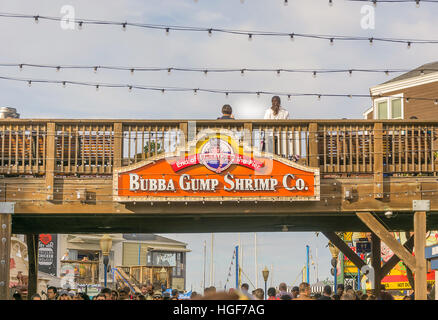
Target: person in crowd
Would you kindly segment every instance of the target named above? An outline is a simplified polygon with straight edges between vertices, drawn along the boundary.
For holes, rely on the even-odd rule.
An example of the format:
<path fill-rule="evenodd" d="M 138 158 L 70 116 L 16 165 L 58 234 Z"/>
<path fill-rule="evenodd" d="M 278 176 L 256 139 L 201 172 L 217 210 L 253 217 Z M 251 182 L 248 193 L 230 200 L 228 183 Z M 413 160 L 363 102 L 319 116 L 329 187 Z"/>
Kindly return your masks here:
<path fill-rule="evenodd" d="M 274 287 L 270 287 L 267 292 L 268 299 L 266 300 L 278 300 L 280 299 L 276 297 L 276 289 Z"/>
<path fill-rule="evenodd" d="M 393 296 L 388 292 L 384 291 L 381 291 L 377 298 L 377 300 L 394 300 Z"/>
<path fill-rule="evenodd" d="M 320 300 L 321 296 L 322 297 L 321 293 L 316 293 L 313 295 L 313 299 L 316 300 Z"/>
<path fill-rule="evenodd" d="M 252 292 L 254 293 L 252 294 L 255 299 L 260 300 L 264 300 L 264 290 L 260 288 L 258 288 Z"/>
<path fill-rule="evenodd" d="M 311 292 L 310 286 L 308 283 L 304 282 L 302 282 L 299 286 L 299 296 L 295 299 L 293 300 L 312 300 L 311 296 L 310 298 Z"/>
<path fill-rule="evenodd" d="M 334 294 L 332 297 L 332 300 L 340 300 L 340 296 L 338 294 Z"/>
<path fill-rule="evenodd" d="M 134 300 L 146 300 L 145 296 L 143 294 L 139 293 L 135 293 L 134 298 Z"/>
<path fill-rule="evenodd" d="M 221 119 L 234 119 L 234 117 L 232 113 L 232 108 L 229 104 L 225 104 L 222 108 L 222 116 L 217 118 L 218 120 Z"/>
<path fill-rule="evenodd" d="M 241 286 L 241 291 L 247 293 L 249 290 L 249 285 L 247 283 L 243 283 Z"/>
<path fill-rule="evenodd" d="M 142 295 L 146 296 L 148 293 L 148 286 L 146 284 L 142 284 L 144 285 L 141 285 L 140 290 Z"/>
<path fill-rule="evenodd" d="M 49 288 L 48 286 L 47 293 L 47 299 L 50 300 L 57 300 L 57 288 L 52 286 L 50 286 Z"/>
<path fill-rule="evenodd" d="M 376 296 L 373 294 L 371 294 L 368 298 L 368 300 L 376 300 Z"/>
<path fill-rule="evenodd" d="M 154 290 L 153 297 L 152 295 L 153 300 L 163 300 L 163 295 L 161 291 L 162 290 L 156 290 L 155 292 Z"/>
<path fill-rule="evenodd" d="M 194 290 L 190 296 L 190 300 L 196 300 L 200 298 L 201 296 L 200 294 L 195 291 Z"/>
<path fill-rule="evenodd" d="M 337 288 L 336 294 L 340 296 L 341 297 L 344 292 L 344 286 L 343 284 L 339 284 L 338 283 Z"/>
<path fill-rule="evenodd" d="M 357 290 L 356 293 L 356 295 L 358 299 L 356 300 L 362 300 L 361 297 L 363 294 L 364 293 L 360 290 Z"/>
<path fill-rule="evenodd" d="M 129 294 L 130 292 L 129 288 L 125 287 L 126 288 L 119 289 L 118 294 L 119 292 L 119 300 L 130 300 Z"/>
<path fill-rule="evenodd" d="M 13 300 L 23 300 L 22 297 L 21 293 L 17 291 L 13 294 Z"/>
<path fill-rule="evenodd" d="M 369 298 L 368 294 L 362 294 L 360 298 L 360 300 L 368 300 L 368 296 Z"/>
<path fill-rule="evenodd" d="M 283 295 L 278 299 L 281 300 L 294 300 L 290 297 L 292 296 L 287 295 Z"/>
<path fill-rule="evenodd" d="M 77 293 L 73 298 L 73 300 L 82 300 L 89 301 L 90 299 L 90 298 L 86 293 L 80 292 L 81 293 Z"/>
<path fill-rule="evenodd" d="M 279 293 L 277 294 L 277 298 L 282 299 L 280 298 L 284 295 L 288 295 L 292 298 L 291 299 L 293 298 L 292 294 L 287 291 L 287 287 L 286 282 L 285 284 L 284 282 L 279 284 Z"/>
<path fill-rule="evenodd" d="M 105 295 L 107 301 L 108 300 L 112 300 L 111 297 L 111 291 L 112 293 L 111 289 L 107 288 L 102 288 L 104 289 L 101 289 L 100 293 Z"/>
<path fill-rule="evenodd" d="M 350 290 L 345 292 L 344 292 L 340 299 L 341 300 L 356 300 L 356 296 L 353 294 L 352 294 Z"/>
<path fill-rule="evenodd" d="M 332 289 L 330 285 L 325 285 L 323 291 L 323 295 L 318 299 L 321 300 L 331 300 L 332 290 Z"/>
<path fill-rule="evenodd" d="M 39 294 L 35 294 L 31 296 L 31 300 L 42 300 L 41 296 Z"/>
<path fill-rule="evenodd" d="M 178 300 L 179 294 L 179 293 L 178 289 L 173 289 L 172 292 L 172 300 Z"/>
<path fill-rule="evenodd" d="M 107 300 L 105 296 L 105 294 L 100 293 L 96 296 L 95 296 L 93 300 Z"/>
<path fill-rule="evenodd" d="M 292 297 L 292 299 L 294 299 L 298 297 L 299 293 L 299 288 L 298 286 L 294 286 L 291 291 Z"/>
<path fill-rule="evenodd" d="M 118 291 L 114 290 L 112 290 L 111 293 L 111 300 L 118 300 L 119 298 L 119 296 Z"/>
<path fill-rule="evenodd" d="M 345 292 L 344 290 L 344 294 L 348 293 L 350 295 L 354 297 L 354 300 L 359 300 L 357 296 L 355 291 L 353 290 L 351 286 L 347 286 Z"/>
<path fill-rule="evenodd" d="M 210 286 L 209 289 L 209 293 L 216 293 L 217 289 L 216 291 L 216 287 L 212 286 Z"/>
<path fill-rule="evenodd" d="M 57 300 L 72 300 L 71 296 L 66 292 L 62 292 L 59 296 Z"/>

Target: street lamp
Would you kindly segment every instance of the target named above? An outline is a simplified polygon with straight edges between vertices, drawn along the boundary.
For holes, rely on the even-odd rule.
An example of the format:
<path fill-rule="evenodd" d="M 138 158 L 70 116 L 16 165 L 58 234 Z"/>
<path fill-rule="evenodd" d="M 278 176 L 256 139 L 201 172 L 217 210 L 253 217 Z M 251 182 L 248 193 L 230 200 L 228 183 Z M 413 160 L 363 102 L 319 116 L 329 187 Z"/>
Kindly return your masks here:
<path fill-rule="evenodd" d="M 263 278 L 265 283 L 265 293 L 264 291 L 265 301 L 267 297 L 267 282 L 269 275 L 269 271 L 267 267 L 265 265 L 265 267 L 262 271 Z"/>
<path fill-rule="evenodd" d="M 337 260 L 340 250 L 330 241 L 329 240 L 328 246 L 330 251 L 332 255 L 332 260 L 331 262 L 333 267 L 334 273 L 334 291 L 336 294 L 337 280 Z"/>
<path fill-rule="evenodd" d="M 100 239 L 100 246 L 102 253 L 103 257 L 104 269 L 104 286 L 106 289 L 107 285 L 107 269 L 109 261 L 109 255 L 112 245 L 112 240 L 110 236 L 106 234 Z"/>
<path fill-rule="evenodd" d="M 164 286 L 165 281 L 166 283 L 167 276 L 167 272 L 165 268 L 163 266 L 159 272 L 160 283 L 161 282 Z"/>

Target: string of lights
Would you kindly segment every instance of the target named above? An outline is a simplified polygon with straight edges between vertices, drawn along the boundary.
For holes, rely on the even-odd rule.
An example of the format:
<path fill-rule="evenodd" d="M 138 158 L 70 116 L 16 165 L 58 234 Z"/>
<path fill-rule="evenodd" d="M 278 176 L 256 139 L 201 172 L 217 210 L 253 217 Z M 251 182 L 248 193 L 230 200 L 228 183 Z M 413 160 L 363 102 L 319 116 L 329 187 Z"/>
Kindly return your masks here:
<path fill-rule="evenodd" d="M 92 70 L 96 73 L 99 70 L 126 71 L 130 72 L 132 75 L 136 72 L 167 72 L 169 75 L 173 72 L 197 72 L 206 75 L 210 73 L 239 73 L 243 76 L 247 72 L 256 72 L 273 73 L 278 76 L 282 73 L 307 73 L 311 74 L 316 78 L 317 74 L 324 74 L 347 73 L 347 75 L 351 76 L 355 73 L 380 73 L 388 75 L 394 73 L 402 73 L 411 71 L 411 69 L 398 69 L 392 68 L 388 69 L 380 68 L 349 68 L 327 69 L 292 68 L 223 68 L 213 67 L 209 68 L 203 67 L 198 68 L 192 67 L 151 67 L 129 66 L 116 66 L 94 65 L 61 65 L 39 64 L 15 63 L 0 63 L 0 67 L 18 67 L 21 72 L 24 67 L 46 69 L 53 69 L 59 72 L 59 71 L 69 69 Z M 438 68 L 426 68 L 419 70 L 419 74 L 423 75 L 427 72 L 438 72 Z"/>
<path fill-rule="evenodd" d="M 60 84 L 64 87 L 66 87 L 68 83 L 70 85 L 94 87 L 98 92 L 100 88 L 127 88 L 130 93 L 133 89 L 160 92 L 164 94 L 166 92 L 191 92 L 195 95 L 201 93 L 224 94 L 226 98 L 230 95 L 255 95 L 259 97 L 262 95 L 268 95 L 287 96 L 289 101 L 293 97 L 316 97 L 319 101 L 323 97 L 352 98 L 371 98 L 376 97 L 369 94 L 349 94 L 327 93 L 307 93 L 264 91 L 234 90 L 198 88 L 156 86 L 125 84 L 114 84 L 104 83 L 86 82 L 65 80 L 29 79 L 12 77 L 0 76 L 0 80 L 5 80 L 21 82 L 26 82 L 30 88 L 34 83 L 51 84 Z M 412 100 L 433 101 L 435 105 L 438 105 L 438 98 L 420 97 L 405 97 L 406 103 Z M 393 95 L 385 95 L 381 94 L 377 97 L 381 97 L 400 98 Z"/>
<path fill-rule="evenodd" d="M 106 20 L 84 19 L 70 19 L 69 21 L 77 25 L 79 29 L 83 29 L 84 25 L 117 26 L 122 27 L 122 30 L 126 31 L 128 27 L 133 27 L 145 29 L 164 30 L 166 35 L 169 35 L 170 31 L 179 31 L 200 33 L 205 32 L 210 36 L 214 33 L 221 33 L 235 35 L 242 35 L 247 36 L 250 41 L 256 36 L 271 37 L 277 37 L 288 38 L 293 41 L 297 38 L 302 38 L 315 39 L 328 41 L 332 46 L 335 41 L 366 41 L 371 45 L 376 42 L 397 43 L 406 44 L 408 49 L 414 44 L 438 44 L 438 40 L 432 39 L 409 39 L 401 38 L 379 37 L 352 36 L 338 35 L 312 34 L 305 33 L 285 32 L 246 30 L 215 28 L 213 27 L 209 28 L 194 26 L 165 25 L 127 22 L 110 21 Z M 29 19 L 33 20 L 37 23 L 42 20 L 62 22 L 60 21 L 66 21 L 66 18 L 40 15 L 30 15 L 15 13 L 0 13 L 0 18 Z"/>

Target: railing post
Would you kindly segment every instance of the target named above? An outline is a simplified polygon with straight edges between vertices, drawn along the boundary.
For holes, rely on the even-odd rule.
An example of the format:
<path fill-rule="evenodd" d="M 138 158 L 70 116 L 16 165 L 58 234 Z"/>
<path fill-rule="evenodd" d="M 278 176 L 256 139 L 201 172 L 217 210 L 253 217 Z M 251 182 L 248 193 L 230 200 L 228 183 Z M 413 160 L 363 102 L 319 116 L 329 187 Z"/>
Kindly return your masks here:
<path fill-rule="evenodd" d="M 37 293 L 38 283 L 38 248 L 39 234 L 26 234 L 26 239 L 28 251 L 28 287 L 27 300 L 31 300 L 32 296 Z"/>
<path fill-rule="evenodd" d="M 383 123 L 375 123 L 373 133 L 374 155 L 374 199 L 383 199 Z"/>
<path fill-rule="evenodd" d="M 11 245 L 11 237 L 12 215 L 14 212 L 14 203 L 8 202 L 2 202 L 0 205 L 0 300 L 9 300 L 10 265 Z"/>
<path fill-rule="evenodd" d="M 54 199 L 54 182 L 56 162 L 56 144 L 55 139 L 56 127 L 56 123 L 47 123 L 47 135 L 46 144 L 47 142 L 46 151 L 46 166 L 45 170 L 46 180 L 46 190 L 47 196 L 46 200 L 50 201 Z"/>
<path fill-rule="evenodd" d="M 123 146 L 123 124 L 121 123 L 114 123 L 114 161 L 113 166 L 114 168 L 118 168 L 122 166 Z"/>
<path fill-rule="evenodd" d="M 253 128 L 252 127 L 252 123 L 250 122 L 246 122 L 248 123 L 244 123 L 244 143 L 246 143 L 251 150 L 252 147 L 252 132 Z"/>
<path fill-rule="evenodd" d="M 309 151 L 308 158 L 309 158 L 308 162 L 310 167 L 315 167 L 319 168 L 319 164 L 318 143 L 318 124 L 316 123 L 310 123 L 309 126 Z"/>

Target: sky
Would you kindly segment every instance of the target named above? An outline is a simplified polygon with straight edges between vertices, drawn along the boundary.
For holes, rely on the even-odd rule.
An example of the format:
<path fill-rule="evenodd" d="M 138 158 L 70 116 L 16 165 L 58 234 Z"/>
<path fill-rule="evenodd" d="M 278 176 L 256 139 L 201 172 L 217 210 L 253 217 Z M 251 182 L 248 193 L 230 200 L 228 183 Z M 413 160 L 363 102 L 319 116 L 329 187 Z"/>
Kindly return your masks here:
<path fill-rule="evenodd" d="M 173 30 L 167 36 L 163 30 L 151 30 L 129 27 L 124 32 L 120 26 L 102 26 L 86 25 L 80 30 L 63 30 L 58 22 L 23 20 L 0 18 L 0 63 L 27 63 L 61 65 L 99 65 L 156 67 L 243 68 L 270 68 L 347 69 L 352 68 L 411 69 L 437 60 L 438 45 L 416 44 L 409 49 L 403 44 L 398 44 L 337 41 L 331 46 L 327 40 L 277 38 L 258 36 L 249 41 L 246 36 L 213 33 L 210 38 L 207 33 L 189 33 Z M 282 0 L 176 0 L 96 0 L 92 1 L 76 0 L 1 0 L 0 12 L 55 16 L 61 16 L 61 8 L 66 5 L 74 7 L 76 18 L 137 22 L 166 25 L 210 27 L 245 30 L 254 30 L 401 38 L 435 39 L 438 4 L 422 3 L 418 9 L 413 3 L 401 4 L 378 4 L 375 10 L 375 29 L 364 29 L 361 25 L 363 3 L 336 0 L 331 8 L 326 0 L 295 0 L 284 6 Z M 47 84 L 31 84 L 0 80 L 0 106 L 15 107 L 22 118 L 97 118 L 120 119 L 214 119 L 220 115 L 221 105 L 230 103 L 237 119 L 260 119 L 269 105 L 270 96 L 231 95 L 227 98 L 222 94 L 167 93 L 120 89 L 66 86 Z M 307 74 L 246 73 L 243 77 L 238 74 L 211 74 L 164 72 L 145 73 L 124 71 L 54 70 L 0 67 L 0 76 L 42 79 L 149 85 L 260 91 L 357 94 L 369 94 L 369 88 L 392 78 L 382 74 L 330 74 L 314 76 Z M 330 253 L 326 247 L 327 239 L 314 233 L 285 233 L 258 233 L 258 285 L 261 286 L 261 270 L 266 266 L 274 265 L 273 285 L 283 280 L 292 286 L 305 262 L 305 246 L 309 245 L 321 280 L 330 277 Z M 310 119 L 362 118 L 362 113 L 372 105 L 370 99 L 326 98 L 305 97 L 291 100 L 283 99 L 282 104 L 294 119 Z M 187 287 L 199 290 L 201 283 L 204 239 L 210 255 L 210 234 L 180 234 L 167 236 L 187 243 L 191 251 L 187 259 Z M 215 286 L 225 285 L 233 250 L 238 240 L 238 234 L 216 234 L 214 252 Z M 242 233 L 241 240 L 244 250 L 244 270 L 254 285 L 254 235 Z M 207 263 L 207 281 L 209 284 L 209 263 Z M 317 277 L 311 275 L 311 283 Z"/>

